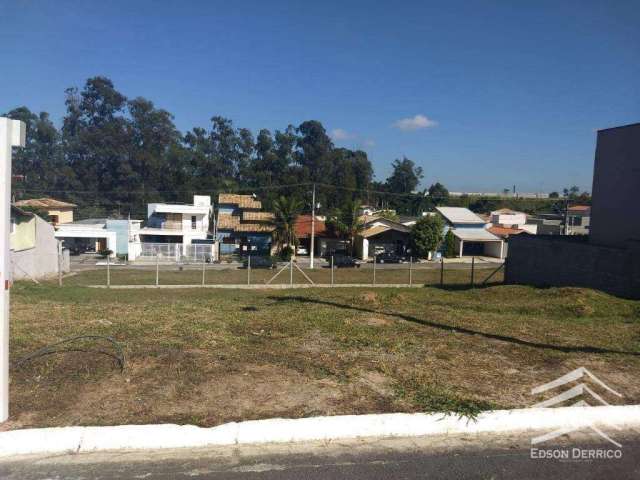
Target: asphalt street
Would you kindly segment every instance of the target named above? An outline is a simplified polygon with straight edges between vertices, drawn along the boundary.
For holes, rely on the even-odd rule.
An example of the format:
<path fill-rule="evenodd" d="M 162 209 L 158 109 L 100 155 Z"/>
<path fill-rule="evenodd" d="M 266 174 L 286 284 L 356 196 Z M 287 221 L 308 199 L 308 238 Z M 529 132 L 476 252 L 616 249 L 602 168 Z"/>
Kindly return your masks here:
<path fill-rule="evenodd" d="M 7 480 L 64 479 L 74 480 L 157 479 L 277 479 L 281 480 L 316 479 L 349 479 L 364 480 L 387 479 L 581 479 L 640 479 L 640 437 L 635 434 L 622 439 L 617 432 L 621 444 L 620 458 L 602 459 L 533 459 L 529 438 L 486 438 L 478 437 L 373 440 L 322 444 L 220 447 L 212 449 L 145 452 L 124 452 L 66 455 L 39 458 L 29 457 L 0 462 L 0 477 Z M 567 439 L 558 445 L 545 446 L 546 449 L 566 450 L 571 456 L 574 449 L 611 451 L 617 449 L 614 445 L 590 439 Z"/>

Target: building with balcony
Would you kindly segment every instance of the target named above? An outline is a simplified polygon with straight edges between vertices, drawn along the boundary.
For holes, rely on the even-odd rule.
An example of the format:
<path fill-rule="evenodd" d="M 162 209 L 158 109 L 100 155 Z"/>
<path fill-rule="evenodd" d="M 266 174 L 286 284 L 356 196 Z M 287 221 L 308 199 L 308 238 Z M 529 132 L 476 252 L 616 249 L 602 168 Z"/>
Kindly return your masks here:
<path fill-rule="evenodd" d="M 273 213 L 262 211 L 262 203 L 252 195 L 243 195 L 223 193 L 218 196 L 218 212 L 216 220 L 216 240 L 219 244 L 220 254 L 256 254 L 269 255 L 272 249 Z"/>
<path fill-rule="evenodd" d="M 201 256 L 196 250 L 209 257 L 214 256 L 214 240 L 210 235 L 211 217 L 213 209 L 210 196 L 194 195 L 192 204 L 148 203 L 146 225 L 138 231 L 139 242 L 134 248 L 130 248 L 129 258 L 130 260 L 140 257 L 153 257 L 160 255 L 169 259 L 187 257 L 195 259 Z M 193 245 L 200 246 L 199 250 Z"/>

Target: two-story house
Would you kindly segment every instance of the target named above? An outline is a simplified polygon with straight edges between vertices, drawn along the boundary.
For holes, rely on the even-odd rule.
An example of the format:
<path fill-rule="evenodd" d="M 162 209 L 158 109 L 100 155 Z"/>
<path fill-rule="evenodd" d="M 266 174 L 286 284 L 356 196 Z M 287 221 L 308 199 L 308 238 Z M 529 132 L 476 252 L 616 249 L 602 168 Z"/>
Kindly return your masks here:
<path fill-rule="evenodd" d="M 210 245 L 209 250 L 213 244 L 213 239 L 209 237 L 212 208 L 210 196 L 194 195 L 192 204 L 182 204 L 154 203 L 148 204 L 148 215 L 144 227 L 139 230 L 138 234 L 140 242 L 140 248 L 138 254 L 144 256 L 159 253 L 169 256 L 193 256 L 191 245 Z"/>
<path fill-rule="evenodd" d="M 220 254 L 230 254 L 234 253 L 247 254 L 270 254 L 272 246 L 273 213 L 262 211 L 262 203 L 251 195 L 243 195 L 223 193 L 218 196 L 218 212 L 216 220 L 216 239 L 220 248 Z"/>

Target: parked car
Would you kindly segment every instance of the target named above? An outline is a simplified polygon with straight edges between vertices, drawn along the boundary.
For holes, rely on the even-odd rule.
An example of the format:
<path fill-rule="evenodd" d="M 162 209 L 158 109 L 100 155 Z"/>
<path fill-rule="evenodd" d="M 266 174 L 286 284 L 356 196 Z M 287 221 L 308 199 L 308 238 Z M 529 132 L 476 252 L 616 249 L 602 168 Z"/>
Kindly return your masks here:
<path fill-rule="evenodd" d="M 276 261 L 272 257 L 264 256 L 251 256 L 251 263 L 250 265 L 252 269 L 256 269 L 260 268 L 265 269 L 272 269 L 276 267 Z M 249 262 L 246 257 L 243 261 L 243 268 L 247 268 Z"/>
<path fill-rule="evenodd" d="M 360 263 L 356 261 L 353 257 L 342 255 L 334 256 L 334 267 L 339 268 L 360 268 Z"/>
<path fill-rule="evenodd" d="M 296 250 L 296 254 L 299 255 L 308 255 L 309 253 L 306 247 L 300 246 L 298 246 Z"/>
<path fill-rule="evenodd" d="M 388 263 L 401 263 L 404 261 L 403 257 L 391 252 L 385 252 L 381 254 L 376 256 L 376 261 L 381 264 Z"/>

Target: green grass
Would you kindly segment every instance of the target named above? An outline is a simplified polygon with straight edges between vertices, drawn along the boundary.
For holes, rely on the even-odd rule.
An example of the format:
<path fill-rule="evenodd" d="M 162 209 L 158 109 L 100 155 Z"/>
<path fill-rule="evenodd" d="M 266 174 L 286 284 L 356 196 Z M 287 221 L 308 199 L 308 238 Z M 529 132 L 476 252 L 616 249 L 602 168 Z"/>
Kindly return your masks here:
<path fill-rule="evenodd" d="M 524 407 L 541 400 L 530 395 L 531 388 L 583 365 L 624 396 L 624 404 L 640 401 L 640 303 L 589 290 L 568 288 L 540 289 L 512 286 L 467 289 L 460 285 L 449 288 L 387 289 L 214 290 L 210 289 L 107 290 L 72 286 L 70 276 L 66 285 L 17 283 L 12 290 L 11 355 L 12 362 L 45 345 L 77 335 L 107 335 L 123 344 L 127 368 L 121 373 L 112 357 L 94 352 L 66 352 L 41 357 L 11 370 L 11 427 L 170 422 L 209 425 L 244 419 L 386 412 L 438 411 L 473 417 L 483 409 Z M 94 344 L 83 342 L 81 350 L 93 349 Z"/>
<path fill-rule="evenodd" d="M 249 274 L 246 269 L 230 268 L 213 268 L 205 265 L 204 279 L 206 285 L 227 284 L 245 284 L 249 281 L 253 284 L 264 284 L 274 277 L 281 267 L 275 270 L 261 269 L 252 269 Z M 162 265 L 158 274 L 158 280 L 160 285 L 201 285 L 203 274 L 201 268 L 191 266 L 183 268 L 177 265 Z M 156 272 L 153 266 L 144 269 L 118 266 L 110 268 L 110 285 L 156 285 Z M 334 269 L 334 284 L 373 284 L 374 278 L 372 265 L 365 265 L 360 268 Z M 105 285 L 107 281 L 106 266 L 91 270 L 82 271 L 64 278 L 63 284 L 68 285 L 84 286 L 93 285 Z M 409 284 L 409 264 L 401 264 L 390 267 L 376 269 L 375 280 L 377 284 Z M 440 285 L 440 269 L 419 266 L 412 269 L 411 280 L 413 284 Z M 462 285 L 470 283 L 471 277 L 469 266 L 463 269 L 447 267 L 443 277 L 445 285 Z M 317 268 L 312 270 L 305 268 L 304 273 L 316 284 L 331 284 L 331 270 L 327 268 Z M 480 284 L 495 270 L 496 266 L 489 265 L 476 268 L 475 283 Z M 271 284 L 288 284 L 291 280 L 289 269 L 285 269 L 272 280 Z M 293 284 L 305 284 L 309 282 L 301 272 L 294 268 L 293 273 Z M 491 277 L 490 284 L 494 285 L 503 282 L 503 270 Z"/>

